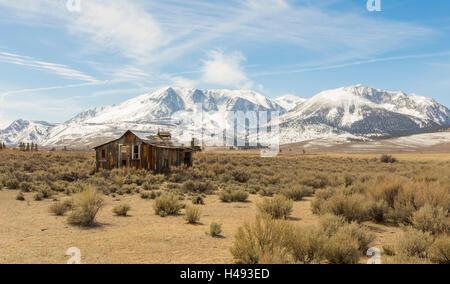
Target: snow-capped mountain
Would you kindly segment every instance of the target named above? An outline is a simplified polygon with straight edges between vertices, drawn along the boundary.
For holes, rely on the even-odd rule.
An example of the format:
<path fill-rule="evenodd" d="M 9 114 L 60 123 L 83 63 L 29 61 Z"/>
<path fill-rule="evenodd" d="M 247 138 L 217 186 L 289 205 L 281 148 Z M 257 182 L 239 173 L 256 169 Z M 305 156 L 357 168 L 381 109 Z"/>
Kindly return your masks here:
<path fill-rule="evenodd" d="M 172 132 L 174 136 L 179 138 L 183 141 L 190 141 L 192 135 L 189 129 L 191 125 L 183 125 L 187 118 L 200 119 L 205 123 L 205 128 L 212 129 L 221 129 L 226 122 L 224 114 L 228 111 L 277 111 L 283 114 L 288 111 L 275 102 L 254 91 L 240 90 L 206 90 L 175 88 L 168 87 L 154 92 L 136 97 L 117 105 L 95 108 L 81 113 L 65 123 L 55 126 L 42 145 L 92 144 L 99 141 L 103 141 L 122 134 L 126 130 L 130 129 L 147 134 L 152 134 L 161 128 Z"/>
<path fill-rule="evenodd" d="M 10 124 L 6 129 L 0 131 L 0 141 L 4 142 L 9 145 L 19 144 L 20 142 L 29 143 L 34 142 L 32 143 L 42 144 L 48 135 L 50 130 L 55 126 L 46 122 L 32 121 L 19 119 Z"/>
<path fill-rule="evenodd" d="M 245 111 L 274 111 L 287 112 L 284 108 L 262 95 L 252 91 L 217 90 L 211 91 L 204 91 L 196 89 L 186 89 L 169 87 L 157 91 L 153 93 L 142 95 L 117 105 L 97 108 L 81 113 L 67 123 L 87 123 L 94 124 L 138 122 L 147 123 L 153 123 L 160 120 L 165 120 L 174 114 L 181 111 L 195 111 L 197 104 L 202 104 L 204 112 Z"/>
<path fill-rule="evenodd" d="M 204 124 L 203 128 L 220 142 L 224 135 L 221 131 L 214 133 L 218 129 L 224 129 L 227 124 L 225 117 L 228 111 L 277 111 L 282 115 L 280 119 L 280 135 L 282 144 L 330 137 L 340 140 L 352 139 L 365 140 L 375 137 L 397 136 L 431 131 L 445 125 L 450 125 L 450 110 L 432 99 L 414 95 L 408 95 L 402 92 L 390 92 L 359 85 L 321 92 L 308 100 L 289 95 L 274 99 L 269 99 L 254 91 L 238 90 L 206 90 L 175 88 L 170 87 L 136 97 L 116 105 L 94 108 L 81 113 L 65 123 L 53 125 L 47 123 L 18 120 L 0 132 L 0 141 L 4 141 L 8 144 L 16 144 L 22 142 L 34 142 L 44 146 L 91 147 L 123 134 L 127 129 L 146 134 L 153 134 L 159 129 L 170 131 L 182 141 L 189 141 L 192 136 L 192 126 L 185 122 L 185 118 L 201 119 Z"/>
<path fill-rule="evenodd" d="M 307 99 L 288 94 L 281 97 L 277 98 L 272 101 L 276 102 L 276 103 L 281 106 L 288 111 L 290 111 L 295 108 L 298 104 L 304 103 Z"/>
<path fill-rule="evenodd" d="M 361 85 L 347 87 L 322 92 L 296 107 L 282 117 L 281 127 L 286 133 L 281 132 L 285 142 L 292 142 L 303 141 L 313 137 L 320 138 L 332 135 L 343 135 L 352 138 L 368 138 L 378 136 L 396 136 L 423 132 L 435 129 L 441 126 L 450 124 L 450 110 L 439 104 L 435 100 L 415 95 L 408 95 L 402 92 L 392 92 L 375 89 Z"/>

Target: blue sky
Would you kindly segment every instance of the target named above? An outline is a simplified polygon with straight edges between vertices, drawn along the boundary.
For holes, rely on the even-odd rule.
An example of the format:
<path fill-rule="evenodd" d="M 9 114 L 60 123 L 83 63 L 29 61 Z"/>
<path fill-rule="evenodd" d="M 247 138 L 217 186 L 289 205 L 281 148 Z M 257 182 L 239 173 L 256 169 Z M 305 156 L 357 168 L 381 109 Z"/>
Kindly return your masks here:
<path fill-rule="evenodd" d="M 380 0 L 382 12 L 368 12 L 366 0 L 242 0 L 238 1 L 162 0 L 80 0 L 82 10 L 67 9 L 67 0 L 0 0 L 0 127 L 17 118 L 64 122 L 79 112 L 92 107 L 119 103 L 134 96 L 166 86 L 206 88 L 253 89 L 271 98 L 287 94 L 310 97 L 321 91 L 359 83 L 386 90 L 400 90 L 433 98 L 450 107 L 450 0 Z"/>

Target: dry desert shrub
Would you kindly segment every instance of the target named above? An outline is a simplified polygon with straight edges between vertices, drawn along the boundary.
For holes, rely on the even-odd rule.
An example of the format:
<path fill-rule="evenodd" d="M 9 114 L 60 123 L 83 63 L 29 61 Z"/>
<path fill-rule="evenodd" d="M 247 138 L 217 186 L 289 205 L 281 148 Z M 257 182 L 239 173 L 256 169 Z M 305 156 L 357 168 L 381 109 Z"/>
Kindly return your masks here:
<path fill-rule="evenodd" d="M 371 243 L 375 240 L 375 235 L 363 226 L 354 222 L 349 224 L 348 224 L 340 228 L 337 233 L 342 232 L 350 236 L 357 241 L 358 245 L 358 248 L 361 254 L 365 254 L 369 248 Z"/>
<path fill-rule="evenodd" d="M 61 216 L 65 215 L 66 212 L 72 208 L 66 203 L 56 202 L 52 204 L 49 209 L 49 212 L 55 215 L 56 216 Z"/>
<path fill-rule="evenodd" d="M 160 196 L 161 196 L 162 193 L 161 192 L 157 192 L 151 191 L 153 192 L 142 192 L 140 195 L 142 199 L 151 199 L 153 200 Z"/>
<path fill-rule="evenodd" d="M 184 206 L 180 201 L 178 196 L 177 196 L 173 194 L 165 194 L 155 199 L 155 202 L 153 207 L 156 215 L 158 215 L 162 217 L 165 217 L 171 215 L 178 215 L 180 211 Z"/>
<path fill-rule="evenodd" d="M 199 195 L 196 195 L 191 198 L 192 203 L 196 205 L 205 205 L 205 202 L 203 196 Z"/>
<path fill-rule="evenodd" d="M 387 264 L 431 264 L 431 262 L 430 260 L 426 258 L 414 257 L 407 256 L 403 254 L 396 254 L 393 259 L 389 260 L 388 261 L 383 263 Z"/>
<path fill-rule="evenodd" d="M 391 245 L 385 245 L 381 248 L 383 248 L 384 255 L 385 254 L 389 256 L 394 256 L 396 255 L 395 248 Z"/>
<path fill-rule="evenodd" d="M 52 197 L 54 193 L 50 188 L 48 185 L 47 185 L 42 184 L 37 186 L 36 191 L 41 194 L 42 198 L 47 199 Z"/>
<path fill-rule="evenodd" d="M 34 191 L 33 184 L 30 182 L 21 182 L 19 186 L 20 190 L 23 192 L 30 192 Z"/>
<path fill-rule="evenodd" d="M 309 264 L 317 263 L 321 263 L 325 258 L 324 251 L 324 247 L 329 238 L 325 235 L 323 231 L 316 227 L 308 227 L 304 228 L 296 228 L 290 241 L 289 246 L 292 256 L 296 263 Z"/>
<path fill-rule="evenodd" d="M 203 182 L 188 180 L 190 181 L 186 181 L 183 185 L 183 189 L 185 192 L 204 193 L 210 193 L 214 191 L 216 189 L 214 185 L 210 182 Z"/>
<path fill-rule="evenodd" d="M 277 191 L 276 187 L 270 186 L 272 187 L 265 187 L 261 188 L 258 190 L 258 194 L 264 197 L 273 197 L 277 192 Z"/>
<path fill-rule="evenodd" d="M 344 232 L 349 235 L 357 241 L 359 251 L 363 254 L 368 250 L 369 246 L 375 239 L 375 235 L 372 233 L 362 225 L 360 225 L 355 222 L 348 223 L 346 219 L 342 217 L 330 214 L 327 214 L 320 217 L 319 224 L 321 230 L 326 236 L 331 237 L 339 232 Z"/>
<path fill-rule="evenodd" d="M 404 191 L 404 186 L 408 181 L 403 178 L 396 177 L 391 175 L 390 177 L 386 177 L 383 181 L 375 183 L 369 188 L 369 192 L 378 200 L 383 200 L 387 203 L 390 208 L 394 208 L 395 202 L 400 192 Z"/>
<path fill-rule="evenodd" d="M 344 219 L 322 222 L 329 224 L 321 227 L 317 227 L 296 228 L 287 221 L 274 219 L 266 215 L 261 215 L 256 218 L 255 223 L 247 223 L 238 229 L 231 251 L 237 263 L 250 264 L 254 264 L 269 263 L 273 264 L 292 263 L 344 263 L 348 264 L 357 263 L 374 237 L 369 231 L 356 223 L 347 224 Z M 340 217 L 333 216 L 335 219 Z"/>
<path fill-rule="evenodd" d="M 324 214 L 326 215 L 322 215 L 319 221 L 319 226 L 321 230 L 325 235 L 329 237 L 337 233 L 341 228 L 347 224 L 348 224 L 346 219 L 344 217 L 338 216 L 331 214 Z"/>
<path fill-rule="evenodd" d="M 430 260 L 434 263 L 441 264 L 450 264 L 450 237 L 448 236 L 443 236 L 438 238 L 437 238 L 434 243 L 429 250 L 429 256 Z"/>
<path fill-rule="evenodd" d="M 266 214 L 275 219 L 285 219 L 289 217 L 292 212 L 293 202 L 282 195 L 278 195 L 272 198 L 266 198 L 257 204 L 257 207 L 262 214 Z"/>
<path fill-rule="evenodd" d="M 131 206 L 128 204 L 119 204 L 113 208 L 112 212 L 118 216 L 121 216 L 126 217 L 128 213 L 131 209 Z"/>
<path fill-rule="evenodd" d="M 185 220 L 190 224 L 195 224 L 199 222 L 200 221 L 201 211 L 200 207 L 196 206 L 187 206 L 186 209 L 185 216 Z"/>
<path fill-rule="evenodd" d="M 380 159 L 381 162 L 384 163 L 396 163 L 397 161 L 398 160 L 394 157 L 390 155 L 382 155 Z"/>
<path fill-rule="evenodd" d="M 327 196 L 323 199 L 320 194 L 330 194 L 326 191 L 323 191 L 317 196 L 315 201 L 311 205 L 314 213 L 323 214 L 329 213 L 346 218 L 349 221 L 355 221 L 359 222 L 366 221 L 370 215 L 371 205 L 368 200 L 364 195 L 360 194 L 354 194 L 346 195 L 345 193 L 337 191 L 331 193 L 331 197 Z"/>
<path fill-rule="evenodd" d="M 236 262 L 242 264 L 258 264 L 264 262 L 269 262 L 273 261 L 273 264 L 284 263 L 290 262 L 287 250 L 291 241 L 294 229 L 289 223 L 278 220 L 274 220 L 270 218 L 258 216 L 253 224 L 247 223 L 238 229 L 238 231 L 235 236 L 235 240 L 231 249 L 231 252 Z M 271 256 L 277 256 L 277 261 L 268 259 Z"/>
<path fill-rule="evenodd" d="M 443 208 L 439 207 L 435 207 L 428 204 L 426 205 L 414 213 L 411 219 L 412 226 L 416 229 L 420 230 L 424 232 L 429 232 L 436 235 L 441 233 L 448 232 L 450 225 L 448 216 L 448 212 L 445 212 Z"/>
<path fill-rule="evenodd" d="M 384 223 L 388 220 L 389 206 L 388 206 L 386 201 L 382 200 L 377 201 L 373 200 L 372 202 L 368 202 L 369 209 L 368 214 L 368 219 L 371 220 L 376 223 Z"/>
<path fill-rule="evenodd" d="M 281 193 L 282 194 L 287 198 L 294 201 L 301 201 L 305 197 L 312 195 L 313 191 L 312 189 L 304 186 L 295 186 L 297 187 L 293 187 L 282 190 Z"/>
<path fill-rule="evenodd" d="M 327 241 L 323 250 L 324 257 L 332 264 L 354 264 L 358 263 L 360 256 L 359 245 L 357 240 L 348 232 L 341 230 L 334 235 L 330 237 Z"/>
<path fill-rule="evenodd" d="M 416 227 L 436 233 L 448 231 L 448 212 L 450 188 L 446 188 L 440 184 L 435 182 L 424 183 L 393 175 L 388 176 L 374 179 L 367 179 L 368 184 L 357 182 L 348 187 L 329 188 L 317 190 L 314 199 L 311 204 L 312 211 L 316 214 L 323 214 L 330 213 L 336 215 L 345 217 L 348 221 L 355 221 L 359 222 L 370 220 L 379 223 L 389 223 L 410 225 L 415 219 Z"/>
<path fill-rule="evenodd" d="M 125 184 L 118 190 L 117 194 L 121 195 L 137 193 L 139 192 L 137 191 L 139 187 L 135 184 Z"/>
<path fill-rule="evenodd" d="M 427 252 L 433 243 L 433 239 L 428 232 L 424 232 L 411 228 L 407 228 L 405 232 L 398 238 L 396 246 L 396 250 L 398 253 L 408 257 L 412 257 L 425 258 L 427 257 Z"/>
<path fill-rule="evenodd" d="M 19 181 L 16 179 L 10 179 L 6 181 L 5 185 L 8 189 L 13 190 L 19 189 L 19 185 L 20 185 Z"/>
<path fill-rule="evenodd" d="M 224 190 L 219 193 L 219 197 L 222 202 L 245 202 L 247 199 L 249 195 L 247 192 L 237 187 L 232 187 L 232 188 L 228 190 Z"/>
<path fill-rule="evenodd" d="M 65 181 L 58 180 L 54 182 L 52 182 L 50 183 L 50 187 L 53 191 L 60 192 L 65 192 L 68 187 L 70 183 Z"/>
<path fill-rule="evenodd" d="M 437 207 L 443 208 L 444 212 L 449 209 L 449 199 L 450 189 L 443 187 L 440 183 L 434 182 L 430 183 L 426 183 L 419 181 L 408 180 L 404 178 L 393 176 L 387 176 L 382 182 L 374 184 L 369 187 L 369 193 L 382 207 L 377 208 L 379 213 L 382 209 L 384 214 L 383 218 L 391 222 L 399 224 L 410 224 L 413 216 L 418 210 L 428 204 Z M 373 217 L 381 215 L 375 213 Z"/>
<path fill-rule="evenodd" d="M 212 222 L 210 225 L 210 233 L 209 231 L 210 236 L 215 237 L 220 237 L 222 232 L 222 225 L 216 222 Z"/>
<path fill-rule="evenodd" d="M 86 227 L 91 226 L 95 224 L 95 218 L 100 209 L 103 207 L 104 203 L 103 199 L 100 194 L 95 188 L 91 187 L 87 187 L 84 191 L 74 195 L 73 200 L 73 205 L 72 212 L 68 218 L 68 223 L 74 225 Z"/>
<path fill-rule="evenodd" d="M 153 190 L 157 190 L 160 189 L 160 185 L 158 184 L 154 184 L 149 182 L 145 182 L 142 186 L 143 189 L 149 191 Z"/>
<path fill-rule="evenodd" d="M 43 194 L 40 192 L 39 192 L 35 194 L 34 193 L 33 197 L 35 201 L 42 201 L 44 198 Z"/>
<path fill-rule="evenodd" d="M 18 193 L 18 195 L 16 196 L 16 200 L 21 201 L 25 201 L 25 197 L 23 193 L 22 192 Z"/>
<path fill-rule="evenodd" d="M 251 175 L 246 171 L 242 169 L 240 170 L 235 170 L 231 173 L 235 181 L 242 183 L 246 183 L 251 177 Z"/>

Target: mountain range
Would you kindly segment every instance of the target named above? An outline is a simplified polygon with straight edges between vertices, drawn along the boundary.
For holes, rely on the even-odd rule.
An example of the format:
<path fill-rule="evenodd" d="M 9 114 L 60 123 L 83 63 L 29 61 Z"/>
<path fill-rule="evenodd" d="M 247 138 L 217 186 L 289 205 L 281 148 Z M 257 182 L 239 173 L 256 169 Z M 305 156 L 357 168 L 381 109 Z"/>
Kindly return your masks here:
<path fill-rule="evenodd" d="M 363 85 L 356 85 L 325 91 L 307 99 L 289 95 L 274 99 L 270 99 L 254 91 L 246 90 L 203 90 L 167 87 L 154 92 L 133 98 L 120 104 L 90 109 L 77 115 L 65 123 L 55 124 L 37 121 L 17 120 L 0 132 L 0 140 L 10 145 L 15 145 L 21 142 L 33 142 L 43 146 L 64 146 L 80 148 L 88 148 L 118 136 L 128 129 L 143 133 L 153 134 L 159 129 L 171 131 L 182 141 L 189 141 L 191 134 L 189 125 L 183 125 L 183 117 L 188 116 L 195 117 L 201 110 L 205 128 L 215 129 L 224 126 L 224 114 L 228 111 L 276 111 L 280 113 L 280 143 L 285 144 L 330 137 L 345 140 L 369 140 L 375 138 L 398 136 L 435 131 L 450 124 L 450 110 L 433 99 L 401 92 L 394 92 L 371 88 Z M 197 108 L 199 103 L 203 109 Z"/>

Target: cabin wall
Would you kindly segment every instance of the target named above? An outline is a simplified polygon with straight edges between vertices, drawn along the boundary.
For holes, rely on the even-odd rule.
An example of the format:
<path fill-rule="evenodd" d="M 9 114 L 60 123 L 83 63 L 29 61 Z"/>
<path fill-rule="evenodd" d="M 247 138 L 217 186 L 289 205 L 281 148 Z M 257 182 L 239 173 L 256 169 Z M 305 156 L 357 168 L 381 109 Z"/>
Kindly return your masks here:
<path fill-rule="evenodd" d="M 118 144 L 116 143 L 111 143 L 96 149 L 96 159 L 97 163 L 96 164 L 97 170 L 101 169 L 105 169 L 110 170 L 114 168 L 116 168 L 118 157 Z M 104 152 L 105 156 L 103 156 L 103 151 L 106 151 Z"/>

